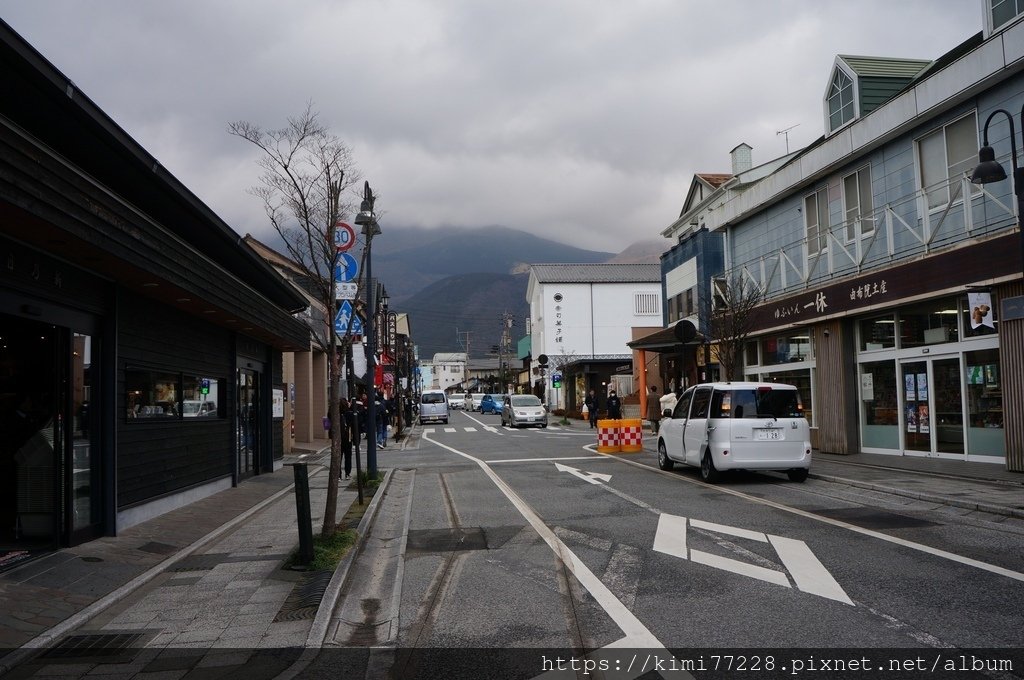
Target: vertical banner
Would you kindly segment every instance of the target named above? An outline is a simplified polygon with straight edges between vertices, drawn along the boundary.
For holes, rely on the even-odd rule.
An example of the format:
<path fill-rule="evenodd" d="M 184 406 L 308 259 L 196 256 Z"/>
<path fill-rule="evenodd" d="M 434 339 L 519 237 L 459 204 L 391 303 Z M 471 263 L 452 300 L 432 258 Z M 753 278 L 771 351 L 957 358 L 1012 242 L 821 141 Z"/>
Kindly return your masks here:
<path fill-rule="evenodd" d="M 992 307 L 991 294 L 988 292 L 973 292 L 968 294 L 968 300 L 971 328 L 975 330 L 983 325 L 994 329 L 994 320 L 992 312 Z"/>

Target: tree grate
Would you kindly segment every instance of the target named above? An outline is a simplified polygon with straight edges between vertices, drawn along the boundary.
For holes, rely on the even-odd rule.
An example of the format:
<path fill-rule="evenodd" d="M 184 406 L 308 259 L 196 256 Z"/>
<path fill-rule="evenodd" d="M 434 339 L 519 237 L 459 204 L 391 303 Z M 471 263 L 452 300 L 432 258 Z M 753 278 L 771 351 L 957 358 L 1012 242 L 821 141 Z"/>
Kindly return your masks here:
<path fill-rule="evenodd" d="M 295 585 L 275 617 L 274 622 L 314 619 L 318 610 L 334 572 L 325 570 L 312 572 L 304 575 L 300 581 Z"/>

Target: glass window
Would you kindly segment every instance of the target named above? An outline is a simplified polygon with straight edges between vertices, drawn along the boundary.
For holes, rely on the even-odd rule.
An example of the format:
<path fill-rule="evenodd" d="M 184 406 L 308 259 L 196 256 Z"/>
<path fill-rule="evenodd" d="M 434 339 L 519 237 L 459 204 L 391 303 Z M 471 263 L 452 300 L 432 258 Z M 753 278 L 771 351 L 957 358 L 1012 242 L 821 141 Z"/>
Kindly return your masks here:
<path fill-rule="evenodd" d="M 182 386 L 183 398 L 181 408 L 182 416 L 188 418 L 196 417 L 209 418 L 215 418 L 224 416 L 220 394 L 221 381 L 217 378 L 196 376 L 184 376 Z"/>
<path fill-rule="evenodd" d="M 863 446 L 868 448 L 899 449 L 899 426 L 898 395 L 895 362 L 890 361 L 864 363 L 860 367 L 860 393 L 863 429 L 862 434 Z"/>
<path fill-rule="evenodd" d="M 1006 456 L 1005 446 L 1002 392 L 1000 377 L 999 351 L 994 349 L 965 353 L 967 372 L 967 389 L 969 426 L 967 432 L 969 454 L 983 456 Z"/>
<path fill-rule="evenodd" d="M 811 373 L 810 369 L 802 369 L 794 371 L 778 371 L 767 374 L 764 379 L 768 381 L 773 382 L 792 385 L 796 387 L 799 394 L 803 414 L 807 419 L 809 423 L 813 424 L 813 419 L 811 387 Z"/>
<path fill-rule="evenodd" d="M 673 418 L 678 419 L 686 419 L 694 389 L 691 388 L 684 393 L 678 401 L 673 411 Z"/>
<path fill-rule="evenodd" d="M 918 139 L 918 160 L 920 168 L 921 186 L 926 192 L 929 210 L 943 207 L 952 200 L 963 200 L 959 193 L 960 186 L 959 182 L 950 180 L 959 180 L 965 172 L 971 171 L 976 163 L 978 145 L 978 131 L 975 114 L 973 113 Z M 972 194 L 981 191 L 979 187 L 972 185 Z"/>
<path fill-rule="evenodd" d="M 956 297 L 930 301 L 901 310 L 899 315 L 900 335 L 900 347 L 905 348 L 959 341 L 958 325 L 959 309 Z"/>
<path fill-rule="evenodd" d="M 995 30 L 1008 23 L 1024 12 L 1024 0 L 990 0 L 990 6 L 992 25 L 992 29 Z"/>
<path fill-rule="evenodd" d="M 859 320 L 860 335 L 859 339 L 861 351 L 886 349 L 895 347 L 895 316 L 890 314 L 886 316 Z"/>
<path fill-rule="evenodd" d="M 830 130 L 834 131 L 854 118 L 853 80 L 837 67 L 827 98 Z"/>
<path fill-rule="evenodd" d="M 871 191 L 870 168 L 865 167 L 844 178 L 843 185 L 845 212 L 846 235 L 847 241 L 853 241 L 859 236 L 870 235 L 874 229 L 874 223 L 869 219 L 874 210 Z"/>
<path fill-rule="evenodd" d="M 745 343 L 745 366 L 754 366 L 759 365 L 758 352 L 758 341 L 753 341 Z"/>
<path fill-rule="evenodd" d="M 829 226 L 828 203 L 828 192 L 827 187 L 822 187 L 813 194 L 805 198 L 805 207 L 804 211 L 806 226 L 806 234 L 809 254 L 813 255 L 824 250 L 827 246 L 827 241 Z"/>
<path fill-rule="evenodd" d="M 810 335 L 805 333 L 798 333 L 788 336 L 774 336 L 761 339 L 761 365 L 769 366 L 807 360 L 810 359 Z"/>
<path fill-rule="evenodd" d="M 135 370 L 129 369 L 125 374 L 127 417 L 131 419 L 160 419 L 178 416 L 179 375 L 154 371 Z"/>
<path fill-rule="evenodd" d="M 696 418 L 706 418 L 708 415 L 708 408 L 710 403 L 711 389 L 705 388 L 696 390 L 693 399 L 693 406 L 691 410 L 691 417 Z"/>

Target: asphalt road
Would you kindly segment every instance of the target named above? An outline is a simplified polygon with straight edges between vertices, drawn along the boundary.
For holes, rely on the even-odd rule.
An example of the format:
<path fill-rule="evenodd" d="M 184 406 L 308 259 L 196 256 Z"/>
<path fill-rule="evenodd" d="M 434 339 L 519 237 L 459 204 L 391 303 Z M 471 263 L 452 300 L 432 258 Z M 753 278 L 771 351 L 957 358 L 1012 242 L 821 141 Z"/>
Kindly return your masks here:
<path fill-rule="evenodd" d="M 1021 648 L 1020 612 L 1024 610 L 1024 535 L 1015 527 L 963 517 L 953 508 L 918 510 L 903 500 L 817 480 L 793 484 L 782 474 L 734 474 L 715 487 L 701 482 L 695 469 L 657 470 L 654 453 L 603 455 L 593 452 L 593 431 L 556 428 L 517 430 L 499 427 L 499 416 L 454 412 L 451 424 L 422 427 L 418 443 L 387 460 L 398 467 L 391 489 L 395 506 L 385 530 L 400 539 L 389 566 L 371 564 L 368 571 L 393 575 L 374 584 L 372 593 L 359 593 L 361 579 L 347 595 L 347 606 L 394 613 L 391 624 L 370 634 L 341 625 L 332 644 L 381 646 L 401 650 L 386 663 L 404 664 L 406 677 L 428 664 L 429 650 L 503 649 L 558 650 L 600 649 L 619 677 L 640 677 L 649 670 L 651 650 L 688 651 L 757 650 L 761 667 L 772 649 L 789 659 L 771 661 L 787 675 L 813 667 L 816 659 L 792 659 L 802 650 L 872 649 L 871 670 L 902 663 L 899 672 L 944 666 L 952 649 Z M 540 674 L 551 657 L 543 654 L 528 658 Z M 906 650 L 936 650 L 922 662 Z"/>

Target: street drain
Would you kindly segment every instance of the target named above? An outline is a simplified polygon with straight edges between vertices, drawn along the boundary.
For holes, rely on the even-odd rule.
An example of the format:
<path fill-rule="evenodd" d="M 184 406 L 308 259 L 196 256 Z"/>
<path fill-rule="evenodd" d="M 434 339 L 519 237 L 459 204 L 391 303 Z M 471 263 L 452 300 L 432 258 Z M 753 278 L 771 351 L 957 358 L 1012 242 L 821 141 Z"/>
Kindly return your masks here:
<path fill-rule="evenodd" d="M 482 527 L 475 527 L 461 528 L 414 530 L 408 531 L 407 551 L 443 553 L 450 552 L 484 550 L 488 549 L 487 539 Z"/>
<path fill-rule="evenodd" d="M 39 658 L 63 662 L 130 663 L 153 634 L 152 632 L 132 632 L 126 633 L 86 634 L 69 636 L 52 648 L 43 653 Z"/>
<path fill-rule="evenodd" d="M 295 585 L 275 617 L 274 622 L 305 620 L 314 619 L 334 572 L 325 570 L 308 573 Z"/>

